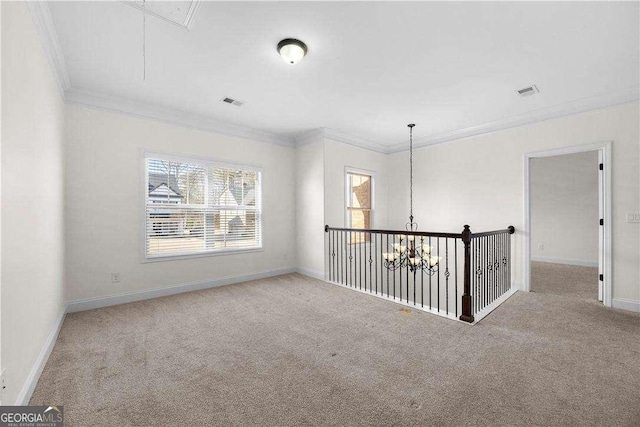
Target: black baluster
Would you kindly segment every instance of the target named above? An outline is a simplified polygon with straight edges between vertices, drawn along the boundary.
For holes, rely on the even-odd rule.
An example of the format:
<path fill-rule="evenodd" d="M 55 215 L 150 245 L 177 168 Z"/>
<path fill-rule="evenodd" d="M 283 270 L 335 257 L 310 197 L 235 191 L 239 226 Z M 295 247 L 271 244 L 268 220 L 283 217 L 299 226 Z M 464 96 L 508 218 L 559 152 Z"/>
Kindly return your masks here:
<path fill-rule="evenodd" d="M 508 238 L 508 265 L 508 281 L 509 289 L 511 289 L 512 280 L 511 271 L 511 253 L 512 255 L 511 248 L 511 235 L 509 235 Z"/>
<path fill-rule="evenodd" d="M 370 232 L 368 233 L 369 239 L 369 282 L 370 280 L 369 287 L 369 291 L 372 292 L 373 278 L 373 267 L 372 246 L 372 236 Z M 377 288 L 377 283 L 376 285 L 376 290 Z"/>
<path fill-rule="evenodd" d="M 360 290 L 362 287 L 362 281 L 361 260 L 361 255 L 360 253 L 362 248 L 360 242 L 359 243 L 360 237 L 358 231 L 357 234 L 357 246 L 356 253 L 357 253 L 356 257 L 357 271 L 356 273 L 358 278 L 357 277 L 358 286 L 357 286 Z"/>
<path fill-rule="evenodd" d="M 479 263 L 482 273 L 480 277 L 479 292 L 479 298 L 480 300 L 478 308 L 481 311 L 484 306 L 484 280 L 485 280 L 484 276 L 486 276 L 485 271 L 486 266 L 484 260 L 484 242 L 482 237 L 478 238 L 478 243 L 480 258 L 480 263 Z"/>
<path fill-rule="evenodd" d="M 413 274 L 413 304 L 415 307 L 416 303 L 416 277 L 417 271 L 414 267 Z M 414 236 L 414 241 L 413 245 L 415 249 L 417 244 L 416 240 L 416 236 Z M 415 250 L 414 248 L 414 260 L 417 254 Z"/>
<path fill-rule="evenodd" d="M 454 241 L 454 254 L 455 254 L 454 258 L 455 278 L 454 276 L 455 288 L 455 313 L 456 319 L 458 316 L 458 273 L 457 260 L 458 256 L 457 247 L 457 238 L 455 238 Z"/>
<path fill-rule="evenodd" d="M 484 239 L 484 251 L 485 259 L 484 263 L 485 267 L 485 282 L 484 287 L 485 299 L 483 308 L 486 308 L 487 305 L 489 300 L 488 297 L 489 297 L 488 293 L 489 281 L 489 271 L 488 267 L 489 259 L 488 261 L 489 248 L 488 237 L 486 236 L 482 239 Z"/>
<path fill-rule="evenodd" d="M 390 276 L 390 271 L 388 267 L 386 273 L 386 278 L 387 278 L 386 282 L 387 290 L 386 295 L 388 298 L 390 294 L 389 291 L 390 279 L 389 274 Z M 389 234 L 386 234 L 386 252 L 388 255 L 389 251 Z M 388 264 L 388 259 L 387 262 Z"/>
<path fill-rule="evenodd" d="M 495 281 L 495 287 L 496 299 L 501 296 L 501 271 L 500 264 L 501 266 L 500 259 L 500 240 L 503 234 L 499 234 L 494 236 L 494 246 L 495 244 L 494 253 L 495 253 L 494 266 L 496 268 Z"/>
<path fill-rule="evenodd" d="M 487 248 L 486 237 L 481 238 L 482 246 L 482 255 L 483 259 L 482 263 L 484 271 L 484 274 L 482 286 L 483 288 L 482 293 L 483 297 L 482 302 L 482 310 L 485 307 L 487 298 L 486 291 L 486 286 L 488 271 L 486 268 L 487 264 L 486 259 L 486 250 Z"/>
<path fill-rule="evenodd" d="M 361 253 L 362 257 L 360 262 L 361 272 L 361 280 L 363 276 L 364 278 L 364 290 L 366 291 L 367 286 L 366 265 L 366 248 L 365 233 L 360 233 L 361 249 Z M 362 284 L 362 279 L 361 282 Z"/>
<path fill-rule="evenodd" d="M 339 260 L 340 282 L 342 284 L 344 284 L 344 269 L 343 250 L 344 240 L 342 236 L 345 232 L 341 231 L 337 234 L 340 236 L 339 239 L 340 241 L 338 246 L 339 250 L 338 251 L 339 255 L 338 260 Z"/>
<path fill-rule="evenodd" d="M 378 262 L 378 234 L 373 234 L 374 242 L 374 254 L 375 252 L 374 259 L 375 280 L 375 284 L 376 294 L 378 294 L 378 268 L 377 270 Z"/>
<path fill-rule="evenodd" d="M 432 309 L 433 309 L 432 298 L 432 275 L 430 272 L 429 277 L 429 308 Z M 430 253 L 429 257 L 433 257 L 433 253 L 431 245 L 431 236 L 429 236 L 429 242 L 428 244 L 430 248 Z"/>
<path fill-rule="evenodd" d="M 476 313 L 480 311 L 481 307 L 481 288 L 482 278 L 481 251 L 481 238 L 473 240 L 475 241 L 475 247 L 477 260 L 476 265 L 477 269 L 476 276 Z"/>
<path fill-rule="evenodd" d="M 473 287 L 472 305 L 473 305 L 472 309 L 472 313 L 476 314 L 477 304 L 477 263 L 476 256 L 477 258 L 476 244 L 475 246 L 476 239 L 471 239 L 471 246 L 472 254 L 471 252 L 472 265 Z"/>
<path fill-rule="evenodd" d="M 393 273 L 393 297 L 395 300 L 396 294 L 396 270 L 394 270 Z M 393 248 L 395 254 L 395 244 L 396 236 L 397 235 L 393 234 Z"/>
<path fill-rule="evenodd" d="M 496 250 L 497 254 L 497 258 L 496 262 L 499 267 L 498 278 L 497 280 L 498 284 L 497 290 L 498 296 L 502 296 L 502 283 L 501 250 L 501 241 L 503 234 L 501 234 L 496 236 L 496 242 L 497 248 Z"/>
<path fill-rule="evenodd" d="M 337 254 L 337 245 L 336 240 L 338 233 L 338 232 L 334 230 L 333 233 L 333 257 L 334 265 L 333 269 L 334 273 L 334 279 L 333 281 L 337 283 L 338 282 L 337 277 L 337 265 L 338 261 Z"/>
<path fill-rule="evenodd" d="M 346 234 L 343 230 L 341 233 L 343 237 L 341 240 L 340 258 L 341 260 L 341 281 L 344 286 L 345 284 L 346 279 L 345 276 L 346 270 L 345 266 L 346 250 Z"/>
<path fill-rule="evenodd" d="M 440 260 L 438 261 L 437 276 L 437 310 L 439 313 L 440 309 L 440 269 L 441 265 L 440 264 Z M 437 237 L 437 255 L 439 258 L 440 250 L 440 239 L 441 238 Z"/>
<path fill-rule="evenodd" d="M 403 276 L 402 263 L 400 262 L 398 270 L 397 269 L 398 275 L 398 288 L 399 300 L 402 301 L 402 291 L 403 283 L 402 278 Z M 401 247 L 402 245 L 402 236 L 399 236 L 400 242 L 399 241 Z M 398 259 L 402 260 L 402 254 L 400 251 L 400 258 Z"/>
<path fill-rule="evenodd" d="M 507 278 L 507 264 L 506 266 L 507 254 L 506 248 L 507 246 L 507 239 L 509 238 L 509 234 L 504 233 L 502 241 L 502 260 L 501 260 L 503 268 L 503 292 L 504 294 L 507 290 L 508 283 Z"/>
<path fill-rule="evenodd" d="M 448 238 L 445 238 L 445 304 L 447 316 L 449 313 L 449 278 L 448 255 Z"/>
<path fill-rule="evenodd" d="M 409 284 L 409 276 L 410 262 L 408 258 L 409 258 L 409 250 L 410 244 L 409 239 L 409 235 L 407 232 L 406 241 L 405 257 L 406 261 L 406 302 L 408 303 L 409 292 L 408 288 Z"/>
<path fill-rule="evenodd" d="M 331 233 L 333 233 L 329 230 L 327 230 L 328 232 L 328 240 L 327 249 L 328 255 L 327 260 L 329 272 L 329 279 L 331 282 L 332 278 L 332 268 L 331 261 L 332 263 L 331 254 Z"/>
<path fill-rule="evenodd" d="M 503 270 L 503 292 L 504 294 L 507 290 L 507 286 L 506 267 L 506 240 L 509 236 L 506 232 L 503 236 L 502 241 L 502 259 L 501 259 Z"/>
<path fill-rule="evenodd" d="M 421 269 L 420 273 L 421 277 L 421 294 L 420 292 L 421 298 L 421 308 L 424 308 L 424 269 Z M 424 236 L 421 236 L 421 240 L 420 247 L 421 255 L 424 256 L 423 250 L 424 240 Z"/>
<path fill-rule="evenodd" d="M 333 282 L 337 282 L 337 274 L 336 270 L 337 266 L 336 247 L 336 239 L 337 231 L 334 230 L 332 233 L 333 235 L 332 241 L 333 243 L 332 248 L 333 268 Z"/>
<path fill-rule="evenodd" d="M 503 264 L 504 252 L 504 233 L 500 233 L 498 240 L 499 244 L 499 257 L 498 261 L 501 267 L 500 274 L 500 295 L 502 296 L 504 293 L 504 272 L 505 268 Z"/>
<path fill-rule="evenodd" d="M 491 271 L 491 284 L 489 288 L 489 295 L 490 297 L 489 302 L 492 303 L 497 298 L 493 289 L 493 285 L 495 284 L 496 271 L 495 270 L 496 265 L 493 261 L 495 257 L 495 247 L 493 243 L 493 236 L 489 236 L 489 262 L 492 268 Z"/>
<path fill-rule="evenodd" d="M 355 279 L 354 266 L 353 257 L 354 253 L 353 246 L 353 232 L 349 232 L 349 249 L 350 255 L 349 262 L 350 280 L 351 286 L 355 287 Z"/>

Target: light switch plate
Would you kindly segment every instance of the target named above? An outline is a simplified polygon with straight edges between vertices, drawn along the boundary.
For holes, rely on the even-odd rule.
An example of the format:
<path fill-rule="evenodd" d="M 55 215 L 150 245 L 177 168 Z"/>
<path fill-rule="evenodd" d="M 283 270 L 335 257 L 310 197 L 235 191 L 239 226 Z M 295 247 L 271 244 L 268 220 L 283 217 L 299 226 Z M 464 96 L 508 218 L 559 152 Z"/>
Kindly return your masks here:
<path fill-rule="evenodd" d="M 640 212 L 630 212 L 628 213 L 627 214 L 627 223 L 640 223 Z"/>

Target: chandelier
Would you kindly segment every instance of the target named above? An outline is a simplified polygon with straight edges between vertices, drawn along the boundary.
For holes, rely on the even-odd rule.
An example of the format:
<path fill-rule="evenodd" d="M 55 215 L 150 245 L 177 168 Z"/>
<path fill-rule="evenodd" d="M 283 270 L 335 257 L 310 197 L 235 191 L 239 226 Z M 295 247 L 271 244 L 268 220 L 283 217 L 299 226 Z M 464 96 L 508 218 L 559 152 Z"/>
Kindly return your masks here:
<path fill-rule="evenodd" d="M 409 221 L 406 225 L 407 235 L 398 235 L 399 243 L 393 243 L 393 252 L 383 253 L 384 265 L 388 270 L 394 271 L 398 269 L 407 267 L 411 272 L 415 273 L 420 270 L 432 275 L 438 271 L 439 264 L 442 257 L 434 256 L 432 252 L 433 247 L 424 244 L 424 238 L 420 236 L 420 242 L 416 242 L 416 236 L 409 233 L 418 231 L 418 224 L 414 222 L 413 207 L 413 128 L 416 124 L 409 124 L 410 140 L 410 212 Z"/>

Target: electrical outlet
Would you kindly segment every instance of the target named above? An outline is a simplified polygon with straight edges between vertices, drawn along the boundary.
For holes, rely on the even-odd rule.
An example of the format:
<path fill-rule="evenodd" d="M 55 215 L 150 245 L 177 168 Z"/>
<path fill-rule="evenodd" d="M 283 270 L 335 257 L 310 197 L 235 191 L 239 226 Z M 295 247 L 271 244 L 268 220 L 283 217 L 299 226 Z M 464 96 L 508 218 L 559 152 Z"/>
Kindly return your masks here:
<path fill-rule="evenodd" d="M 6 369 L 2 369 L 0 373 L 0 402 L 4 402 L 4 393 L 6 389 L 6 377 L 5 372 L 6 374 Z"/>
<path fill-rule="evenodd" d="M 544 250 L 544 244 L 539 244 L 538 246 L 538 250 Z"/>
<path fill-rule="evenodd" d="M 111 273 L 111 282 L 114 283 L 118 283 L 121 281 L 121 277 L 120 273 L 116 272 L 117 273 Z"/>
<path fill-rule="evenodd" d="M 627 214 L 627 223 L 640 223 L 640 212 L 630 212 L 628 213 Z"/>

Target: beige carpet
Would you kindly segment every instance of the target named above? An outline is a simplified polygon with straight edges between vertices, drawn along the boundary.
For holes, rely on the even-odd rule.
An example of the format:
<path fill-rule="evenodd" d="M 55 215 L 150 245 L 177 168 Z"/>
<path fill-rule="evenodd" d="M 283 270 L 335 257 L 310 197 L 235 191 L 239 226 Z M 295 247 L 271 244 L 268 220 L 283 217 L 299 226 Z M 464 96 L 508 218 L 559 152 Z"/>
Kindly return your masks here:
<path fill-rule="evenodd" d="M 452 426 L 547 425 L 557 426 L 640 425 L 640 316 L 603 307 L 594 300 L 560 293 L 518 293 L 478 324 L 471 326 L 417 311 L 401 312 L 402 306 L 294 274 L 275 278 L 68 315 L 30 403 L 64 405 L 68 426 L 338 425 L 448 425 Z M 577 274 L 565 274 L 560 283 L 549 274 L 550 287 L 573 286 Z M 535 265 L 534 274 L 544 273 L 545 265 Z"/>
<path fill-rule="evenodd" d="M 598 284 L 599 276 L 597 267 L 577 267 L 569 265 L 538 262 L 532 262 L 531 271 L 531 291 L 564 296 L 591 301 L 597 300 L 598 294 Z"/>

